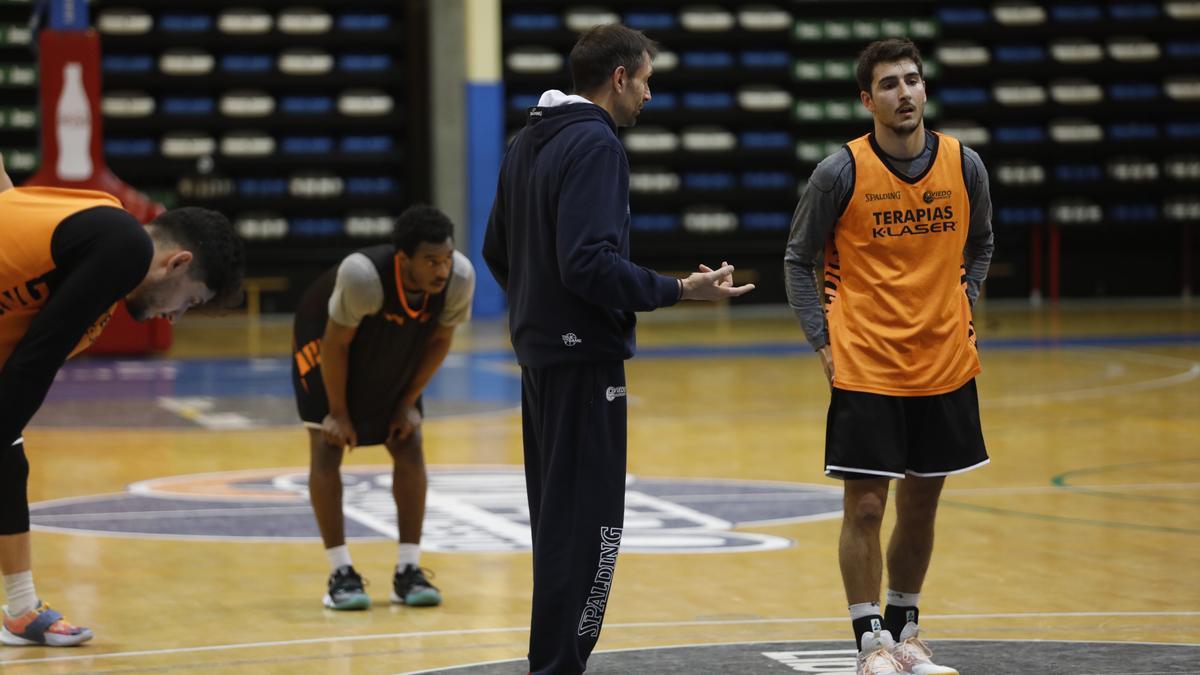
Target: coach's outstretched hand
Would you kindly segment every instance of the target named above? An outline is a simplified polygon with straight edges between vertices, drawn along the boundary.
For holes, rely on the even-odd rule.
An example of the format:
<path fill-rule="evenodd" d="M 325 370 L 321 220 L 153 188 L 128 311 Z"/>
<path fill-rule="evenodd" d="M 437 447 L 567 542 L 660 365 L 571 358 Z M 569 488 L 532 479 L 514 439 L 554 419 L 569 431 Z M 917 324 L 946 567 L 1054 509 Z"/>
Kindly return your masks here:
<path fill-rule="evenodd" d="M 700 272 L 693 273 L 681 281 L 682 285 L 681 299 L 713 301 L 740 296 L 754 289 L 754 284 L 747 284 L 740 286 L 734 286 L 732 278 L 734 267 L 723 261 L 721 268 L 714 270 L 703 264 L 699 265 Z"/>
<path fill-rule="evenodd" d="M 0 153 L 0 192 L 15 187 L 11 179 L 6 172 L 4 164 L 4 160 L 3 153 Z"/>

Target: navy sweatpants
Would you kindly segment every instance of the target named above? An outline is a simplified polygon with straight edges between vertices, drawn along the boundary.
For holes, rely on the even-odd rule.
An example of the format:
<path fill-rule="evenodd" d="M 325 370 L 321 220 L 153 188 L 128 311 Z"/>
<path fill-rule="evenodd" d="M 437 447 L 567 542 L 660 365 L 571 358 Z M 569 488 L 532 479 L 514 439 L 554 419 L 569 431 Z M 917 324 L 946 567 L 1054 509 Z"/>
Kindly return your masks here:
<path fill-rule="evenodd" d="M 522 402 L 525 469 L 533 545 L 533 596 L 529 661 L 532 675 L 581 674 L 598 639 L 613 575 L 623 525 L 625 485 L 627 404 L 623 361 L 522 369 Z"/>

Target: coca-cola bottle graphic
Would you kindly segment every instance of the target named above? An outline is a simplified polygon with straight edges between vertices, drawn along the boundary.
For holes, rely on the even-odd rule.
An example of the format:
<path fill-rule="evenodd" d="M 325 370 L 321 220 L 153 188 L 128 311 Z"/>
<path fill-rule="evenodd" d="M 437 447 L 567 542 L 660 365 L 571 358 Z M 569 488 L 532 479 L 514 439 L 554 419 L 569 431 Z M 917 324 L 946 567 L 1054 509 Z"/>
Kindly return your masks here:
<path fill-rule="evenodd" d="M 93 177 L 93 164 L 90 151 L 92 128 L 91 110 L 82 80 L 82 64 L 75 62 L 64 64 L 63 77 L 63 87 L 57 104 L 56 113 L 58 152 L 56 170 L 59 180 L 83 181 Z"/>

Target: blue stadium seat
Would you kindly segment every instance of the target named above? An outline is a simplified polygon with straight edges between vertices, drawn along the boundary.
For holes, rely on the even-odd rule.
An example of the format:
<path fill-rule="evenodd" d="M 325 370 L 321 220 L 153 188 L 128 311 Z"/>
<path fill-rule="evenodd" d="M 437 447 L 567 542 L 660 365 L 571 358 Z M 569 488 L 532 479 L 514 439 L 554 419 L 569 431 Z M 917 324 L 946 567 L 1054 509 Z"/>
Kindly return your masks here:
<path fill-rule="evenodd" d="M 782 171 L 749 171 L 743 173 L 741 177 L 741 184 L 743 188 L 754 190 L 779 190 L 796 188 L 796 179 L 790 172 Z"/>
<path fill-rule="evenodd" d="M 651 100 L 644 106 L 645 109 L 652 110 L 668 110 L 675 109 L 679 103 L 679 98 L 675 93 L 669 92 L 653 92 Z"/>
<path fill-rule="evenodd" d="M 741 214 L 740 225 L 743 229 L 751 231 L 787 231 L 790 226 L 792 213 L 786 212 L 761 212 L 754 211 Z"/>
<path fill-rule="evenodd" d="M 721 110 L 732 109 L 735 105 L 735 97 L 730 92 L 689 92 L 684 94 L 683 99 L 683 106 L 688 109 Z"/>
<path fill-rule="evenodd" d="M 282 178 L 242 178 L 237 180 L 237 192 L 244 196 L 272 197 L 286 195 L 288 187 L 287 179 Z"/>
<path fill-rule="evenodd" d="M 989 11 L 984 7 L 958 7 L 951 6 L 939 8 L 936 13 L 937 20 L 945 26 L 976 26 L 989 23 L 991 19 Z"/>
<path fill-rule="evenodd" d="M 343 137 L 340 142 L 339 148 L 342 153 L 369 154 L 379 154 L 393 152 L 394 144 L 392 137 L 385 135 L 352 135 Z"/>
<path fill-rule="evenodd" d="M 271 71 L 273 67 L 273 59 L 270 55 L 260 54 L 235 54 L 222 55 L 220 59 L 221 69 L 228 72 L 245 73 L 263 73 Z"/>
<path fill-rule="evenodd" d="M 1051 17 L 1056 21 L 1078 23 L 1087 23 L 1099 21 L 1104 17 L 1100 5 L 1090 4 L 1062 4 L 1052 6 L 1050 10 Z"/>
<path fill-rule="evenodd" d="M 285 154 L 328 154 L 334 150 L 334 142 L 331 136 L 284 136 L 280 142 L 280 151 Z"/>
<path fill-rule="evenodd" d="M 175 33 L 187 33 L 206 32 L 212 29 L 213 23 L 213 17 L 208 14 L 182 13 L 163 13 L 158 18 L 157 27 L 164 32 Z"/>
<path fill-rule="evenodd" d="M 315 237 L 332 236 L 342 233 L 344 228 L 341 218 L 325 217 L 300 217 L 290 220 L 289 232 L 294 235 Z"/>
<path fill-rule="evenodd" d="M 1200 41 L 1170 41 L 1165 46 L 1165 50 L 1170 57 L 1177 58 L 1189 59 L 1200 57 Z"/>
<path fill-rule="evenodd" d="M 1108 210 L 1108 219 L 1117 222 L 1133 222 L 1156 221 L 1159 217 L 1159 209 L 1156 203 L 1119 203 L 1111 206 Z"/>
<path fill-rule="evenodd" d="M 1056 179 L 1062 182 L 1070 182 L 1074 183 L 1087 182 L 1095 182 L 1103 179 L 1104 175 L 1103 169 L 1099 164 L 1081 163 L 1073 163 L 1071 164 L 1060 164 L 1055 167 L 1055 175 Z"/>
<path fill-rule="evenodd" d="M 328 114 L 334 110 L 334 101 L 332 97 L 324 96 L 296 96 L 283 96 L 279 102 L 279 109 L 286 114 Z"/>
<path fill-rule="evenodd" d="M 1160 10 L 1157 5 L 1146 2 L 1120 2 L 1109 5 L 1109 13 L 1112 19 L 1119 21 L 1137 21 L 1152 20 L 1158 18 L 1160 14 Z"/>
<path fill-rule="evenodd" d="M 210 97 L 194 97 L 166 96 L 161 99 L 160 109 L 164 114 L 175 115 L 211 115 L 215 109 L 215 101 Z"/>
<path fill-rule="evenodd" d="M 655 232 L 664 232 L 678 230 L 681 224 L 680 218 L 678 214 L 659 213 L 636 213 L 631 216 L 631 228 L 638 231 Z"/>
<path fill-rule="evenodd" d="M 392 68 L 392 57 L 387 54 L 342 54 L 337 60 L 339 70 L 347 72 L 385 72 Z"/>
<path fill-rule="evenodd" d="M 993 48 L 992 53 L 994 58 L 1000 63 L 1035 63 L 1047 61 L 1047 52 L 1043 45 L 1029 45 L 998 45 Z"/>
<path fill-rule="evenodd" d="M 398 191 L 398 184 L 393 178 L 385 176 L 371 176 L 367 177 L 350 177 L 345 180 L 345 192 L 350 195 L 374 195 L 391 194 Z"/>
<path fill-rule="evenodd" d="M 793 143 L 792 135 L 786 131 L 744 131 L 738 135 L 738 146 L 744 149 L 789 149 Z"/>
<path fill-rule="evenodd" d="M 155 154 L 156 144 L 152 138 L 110 138 L 105 140 L 104 145 L 105 154 L 111 157 L 141 157 Z"/>
<path fill-rule="evenodd" d="M 997 224 L 1014 225 L 1031 225 L 1046 222 L 1046 212 L 1041 206 L 1001 206 L 994 211 Z"/>
<path fill-rule="evenodd" d="M 154 57 L 147 55 L 105 55 L 102 60 L 103 71 L 107 73 L 143 73 L 151 71 L 154 67 Z"/>
<path fill-rule="evenodd" d="M 729 190 L 734 188 L 736 184 L 735 175 L 730 172 L 685 172 L 682 177 L 684 189 L 692 190 Z"/>
<path fill-rule="evenodd" d="M 1152 140 L 1159 137 L 1159 129 L 1157 125 L 1153 123 L 1133 122 L 1123 122 L 1109 125 L 1107 131 L 1109 137 L 1116 141 L 1147 140 Z"/>
<path fill-rule="evenodd" d="M 785 50 L 755 50 L 751 51 L 744 51 L 738 56 L 741 67 L 749 69 L 764 69 L 785 68 L 790 67 L 793 61 L 791 53 Z"/>
<path fill-rule="evenodd" d="M 694 69 L 722 69 L 734 67 L 735 61 L 732 53 L 727 51 L 686 51 L 681 54 L 681 62 L 684 67 Z"/>
<path fill-rule="evenodd" d="M 1113 83 L 1108 86 L 1108 96 L 1114 100 L 1131 101 L 1143 101 L 1156 99 L 1161 96 L 1161 88 L 1158 84 L 1150 82 L 1126 82 L 1122 83 Z"/>
<path fill-rule="evenodd" d="M 557 13 L 545 12 L 514 12 L 508 16 L 507 23 L 509 28 L 522 31 L 545 31 L 556 30 L 561 27 L 561 19 Z"/>
<path fill-rule="evenodd" d="M 670 30 L 677 27 L 676 17 L 672 12 L 654 11 L 632 11 L 625 14 L 623 21 L 626 26 L 638 30 Z"/>
<path fill-rule="evenodd" d="M 389 15 L 380 13 L 346 13 L 339 16 L 337 20 L 337 27 L 339 31 L 352 32 L 381 31 L 391 27 L 391 20 Z"/>
<path fill-rule="evenodd" d="M 938 89 L 938 97 L 943 105 L 976 105 L 988 103 L 990 99 L 990 93 L 985 87 L 958 86 L 960 87 L 950 86 Z"/>
<path fill-rule="evenodd" d="M 1166 124 L 1166 133 L 1168 138 L 1175 139 L 1195 139 L 1200 138 L 1200 123 L 1196 122 L 1175 122 Z"/>
<path fill-rule="evenodd" d="M 1043 126 L 1037 125 L 1017 125 L 1013 126 L 1001 126 L 994 129 L 992 135 L 996 143 L 1038 143 L 1046 141 L 1046 132 Z"/>

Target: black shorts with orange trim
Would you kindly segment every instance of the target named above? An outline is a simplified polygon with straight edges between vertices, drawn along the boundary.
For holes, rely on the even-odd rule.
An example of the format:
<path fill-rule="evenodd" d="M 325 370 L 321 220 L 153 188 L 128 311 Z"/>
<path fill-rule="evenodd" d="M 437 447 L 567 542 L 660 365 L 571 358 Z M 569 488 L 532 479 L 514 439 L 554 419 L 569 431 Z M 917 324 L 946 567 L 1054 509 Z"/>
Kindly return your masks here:
<path fill-rule="evenodd" d="M 939 395 L 906 397 L 833 389 L 827 420 L 825 460 L 825 475 L 842 479 L 925 477 L 943 476 L 968 471 L 989 462 L 981 429 L 976 382 L 972 379 L 957 390 Z"/>
<path fill-rule="evenodd" d="M 293 389 L 299 416 L 306 427 L 319 429 L 329 410 L 328 402 L 320 367 L 319 346 L 310 342 L 296 351 L 291 363 Z M 351 420 L 360 446 L 383 444 L 386 440 L 391 418 L 400 399 L 402 388 L 395 388 L 394 394 L 383 396 L 378 394 L 368 395 L 353 390 L 350 382 L 348 396 Z M 419 397 L 415 405 L 424 416 L 423 399 Z"/>

